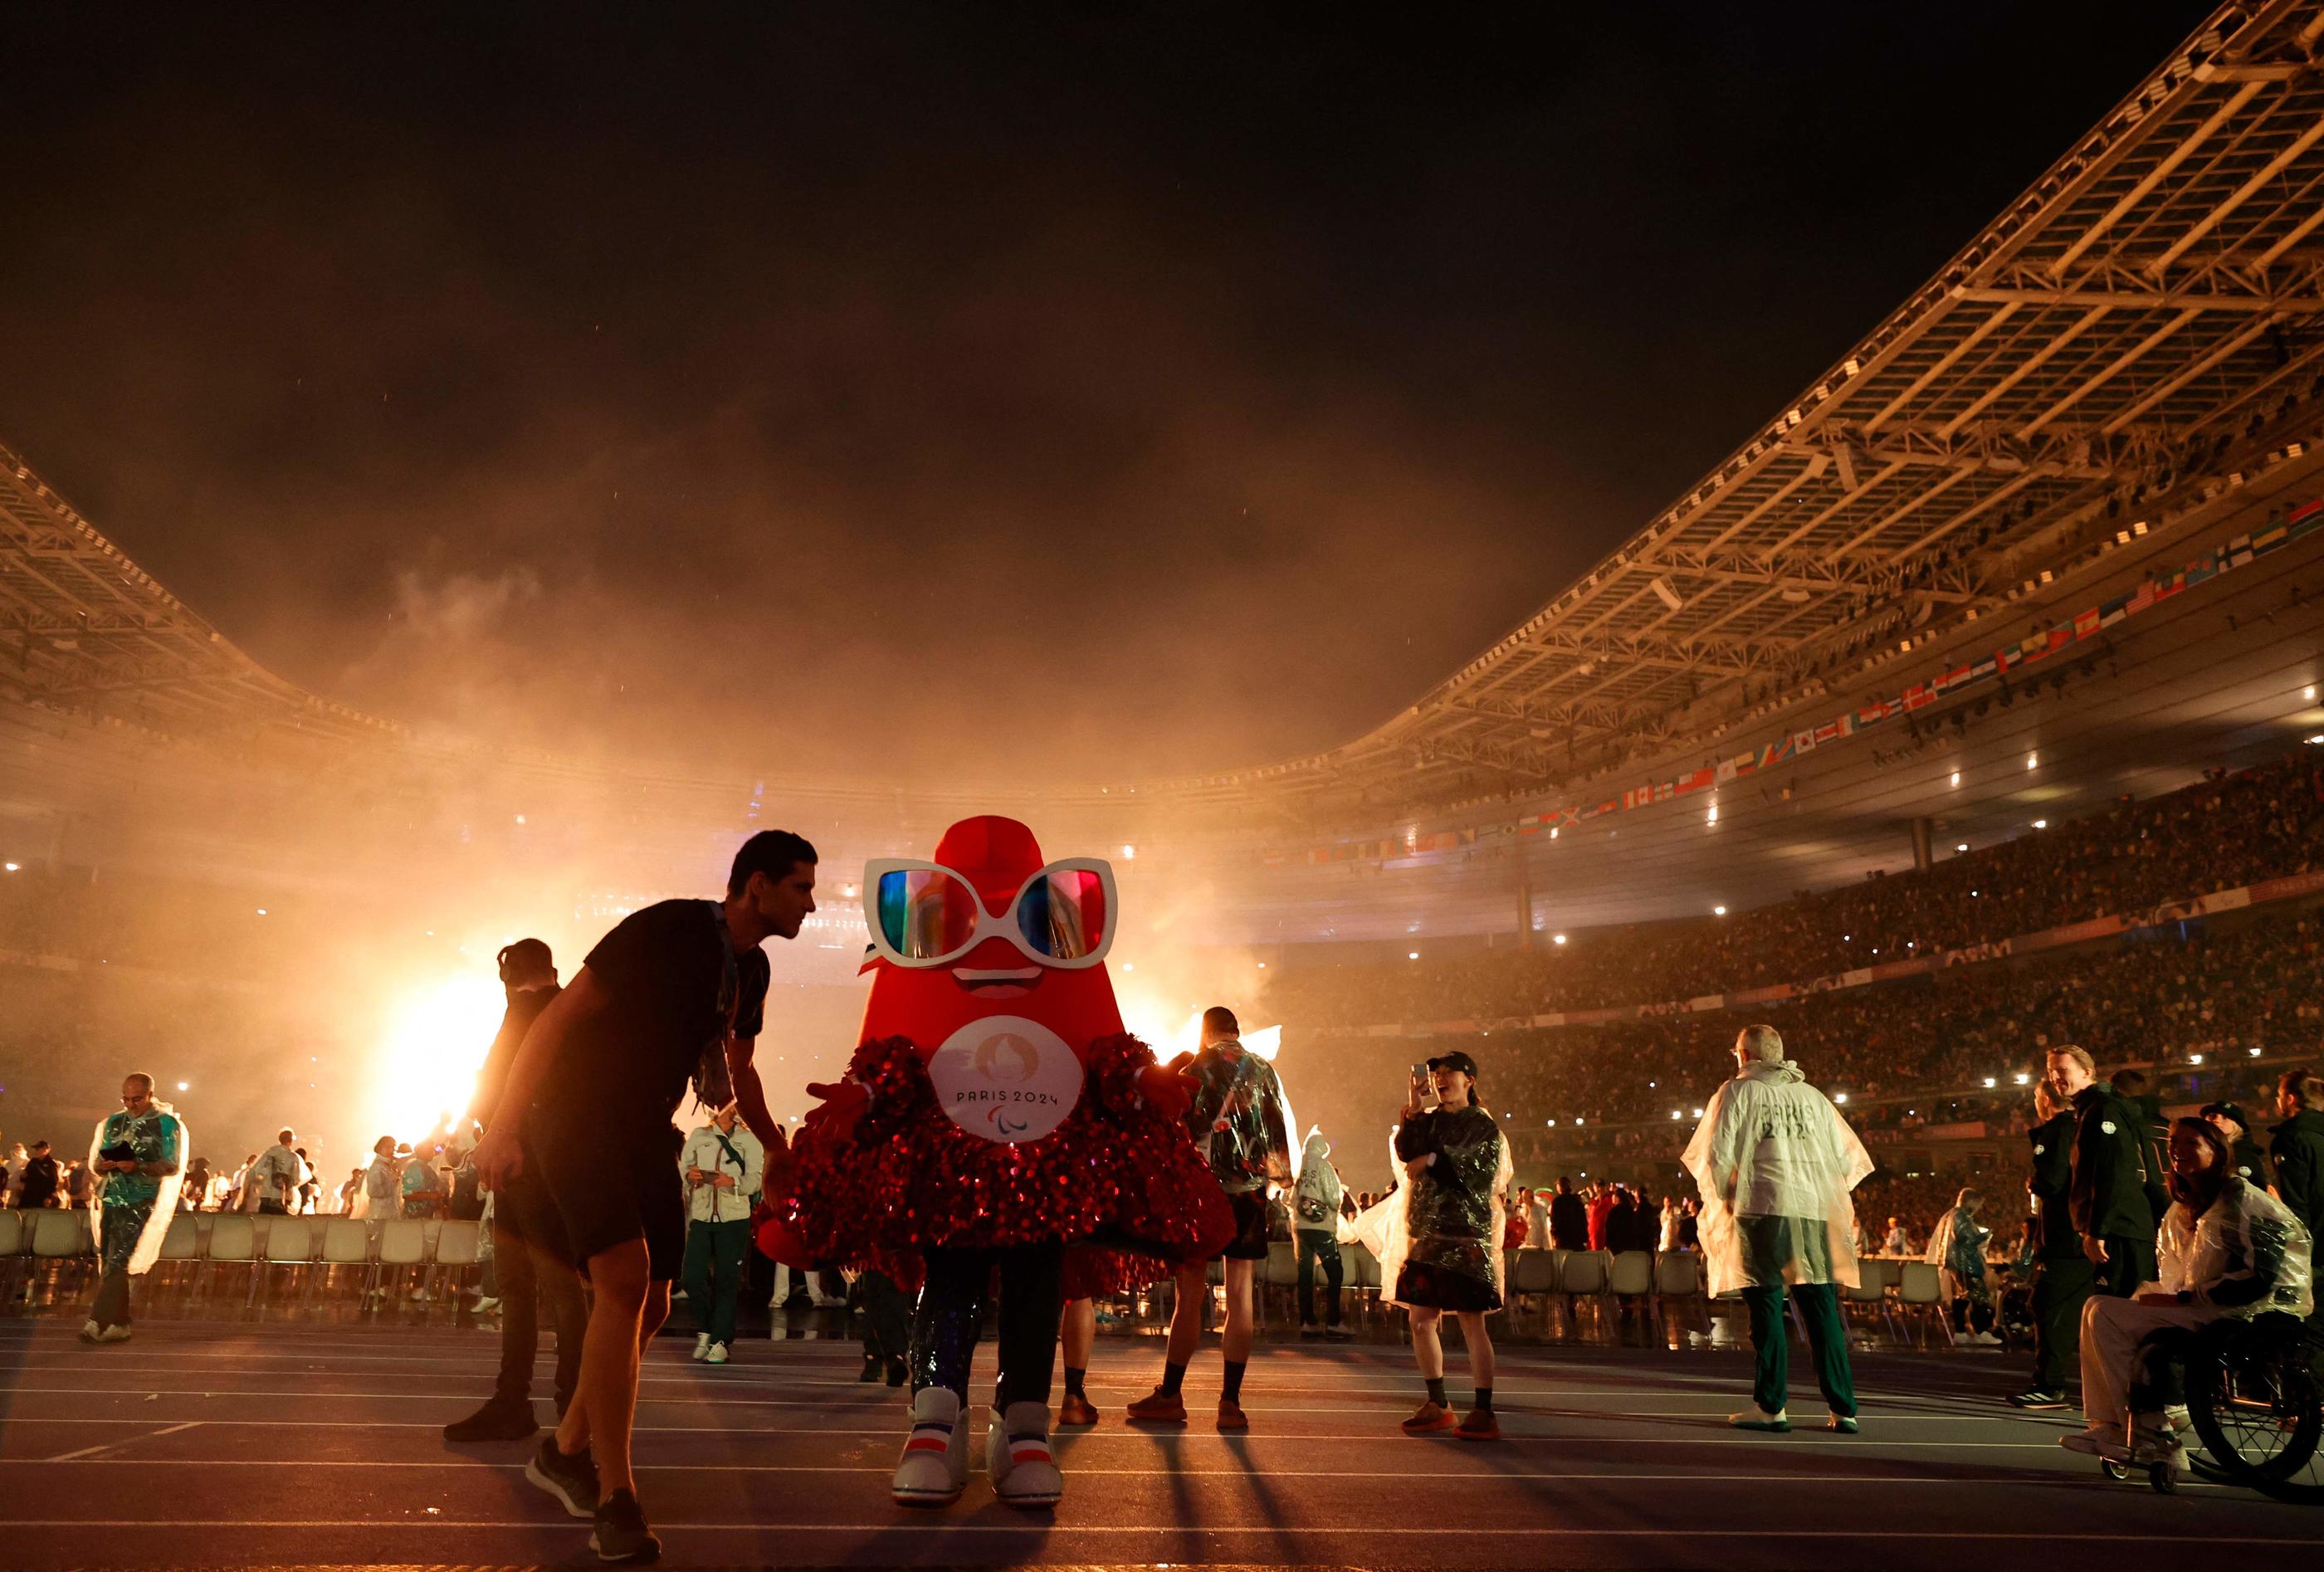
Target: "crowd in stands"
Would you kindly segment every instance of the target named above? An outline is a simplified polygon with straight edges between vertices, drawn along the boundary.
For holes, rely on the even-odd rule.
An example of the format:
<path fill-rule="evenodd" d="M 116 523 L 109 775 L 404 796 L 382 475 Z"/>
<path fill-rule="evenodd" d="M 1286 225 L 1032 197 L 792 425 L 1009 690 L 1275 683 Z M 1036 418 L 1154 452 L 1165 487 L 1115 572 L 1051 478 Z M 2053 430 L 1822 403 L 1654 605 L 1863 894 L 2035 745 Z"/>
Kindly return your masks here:
<path fill-rule="evenodd" d="M 1268 1001 L 1275 1017 L 1315 1027 L 1398 1024 L 1647 1004 L 1781 983 L 1802 982 L 1903 957 L 1981 944 L 2324 867 L 2324 749 L 2305 748 L 2279 761 L 2076 820 L 1939 862 L 1928 872 L 1885 877 L 1724 918 L 1572 933 L 1565 944 L 1472 955 L 1426 955 L 1419 961 L 1290 966 L 1273 974 Z"/>

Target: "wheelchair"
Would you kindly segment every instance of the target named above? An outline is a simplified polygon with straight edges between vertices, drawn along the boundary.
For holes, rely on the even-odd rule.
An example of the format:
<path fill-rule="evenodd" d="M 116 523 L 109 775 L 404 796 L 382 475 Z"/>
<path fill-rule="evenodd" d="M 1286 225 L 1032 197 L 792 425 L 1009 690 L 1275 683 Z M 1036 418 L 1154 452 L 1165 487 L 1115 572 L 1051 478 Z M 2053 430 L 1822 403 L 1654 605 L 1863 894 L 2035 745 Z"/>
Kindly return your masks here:
<path fill-rule="evenodd" d="M 2324 1503 L 2324 1456 L 2319 1456 L 2319 1436 L 2324 1436 L 2324 1330 L 2283 1313 L 2266 1313 L 2251 1320 L 2218 1319 L 2183 1337 L 2184 1392 L 2190 1429 L 2199 1446 L 2187 1446 L 2185 1456 L 2190 1470 L 2205 1480 L 2252 1488 L 2275 1500 L 2309 1504 Z M 2176 1487 L 2168 1462 L 2103 1460 L 2100 1466 L 2109 1479 L 2123 1480 L 2143 1470 L 2155 1491 L 2167 1493 Z"/>

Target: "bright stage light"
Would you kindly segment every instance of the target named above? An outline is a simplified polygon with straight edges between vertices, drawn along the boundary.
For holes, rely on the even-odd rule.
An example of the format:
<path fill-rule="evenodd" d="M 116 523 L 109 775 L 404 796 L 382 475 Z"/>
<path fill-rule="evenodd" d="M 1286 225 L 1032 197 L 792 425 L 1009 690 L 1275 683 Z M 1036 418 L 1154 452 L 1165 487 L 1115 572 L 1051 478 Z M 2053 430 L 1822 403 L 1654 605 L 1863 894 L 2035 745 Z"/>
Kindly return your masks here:
<path fill-rule="evenodd" d="M 490 975 L 465 974 L 412 991 L 392 1010 L 382 1042 L 370 1108 L 381 1125 L 379 1133 L 414 1142 L 438 1127 L 447 1117 L 465 1111 L 473 1094 L 476 1075 L 506 1007 L 505 992 Z"/>

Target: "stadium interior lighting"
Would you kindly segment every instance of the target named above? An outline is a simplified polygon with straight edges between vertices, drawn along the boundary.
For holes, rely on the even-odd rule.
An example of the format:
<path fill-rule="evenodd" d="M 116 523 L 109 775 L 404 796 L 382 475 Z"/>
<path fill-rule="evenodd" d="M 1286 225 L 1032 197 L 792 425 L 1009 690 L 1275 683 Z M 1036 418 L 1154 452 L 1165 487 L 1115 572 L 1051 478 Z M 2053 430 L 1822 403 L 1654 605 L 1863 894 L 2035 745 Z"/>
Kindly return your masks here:
<path fill-rule="evenodd" d="M 1714 905 L 1713 911 L 1715 916 L 1723 916 L 1727 914 L 1727 909 L 1724 904 Z"/>
<path fill-rule="evenodd" d="M 2025 766 L 2027 770 L 2032 771 L 2037 767 L 2038 760 L 2038 754 L 2029 754 L 2026 758 Z"/>
<path fill-rule="evenodd" d="M 2039 829 L 2046 828 L 2046 818 L 2036 818 L 2033 823 L 2032 828 Z"/>
<path fill-rule="evenodd" d="M 2013 1084 L 2019 1086 L 2024 1086 L 2029 1084 L 2031 1077 L 2029 1072 L 2017 1072 L 2013 1075 Z"/>
<path fill-rule="evenodd" d="M 1950 784 L 1957 789 L 1960 782 L 1960 772 L 1955 771 L 1950 773 Z"/>
<path fill-rule="evenodd" d="M 1125 972 L 1134 972 L 1134 963 L 1125 963 L 1123 968 Z"/>
<path fill-rule="evenodd" d="M 1562 946 L 1567 942 L 1567 936 L 1563 933 L 1559 933 L 1553 936 L 1553 944 Z"/>
<path fill-rule="evenodd" d="M 1965 853 L 1969 849 L 1968 843 L 1958 843 L 1956 848 L 1957 852 Z"/>
<path fill-rule="evenodd" d="M 255 914 L 262 917 L 268 915 L 268 910 L 263 908 L 255 909 Z"/>
<path fill-rule="evenodd" d="M 1670 1114 L 1671 1120 L 1677 1121 L 1683 1118 L 1683 1114 L 1681 1111 L 1677 1109 L 1673 1109 Z"/>
<path fill-rule="evenodd" d="M 1697 1107 L 1692 1110 L 1692 1116 L 1699 1118 L 1702 1116 L 1703 1111 L 1702 1107 Z"/>
<path fill-rule="evenodd" d="M 180 1081 L 176 1084 L 176 1089 L 180 1092 L 184 1092 L 189 1090 L 189 1083 L 185 1081 Z"/>
<path fill-rule="evenodd" d="M 1258 969 L 1267 969 L 1268 963 L 1262 960 L 1256 963 Z"/>
<path fill-rule="evenodd" d="M 483 1057 L 507 1006 L 503 991 L 494 977 L 465 972 L 412 991 L 391 1012 L 388 1028 L 382 1040 L 371 1111 L 382 1132 L 393 1133 L 400 1139 L 417 1141 L 468 1105 Z"/>
<path fill-rule="evenodd" d="M 1983 1086 L 1987 1088 L 1995 1088 L 1997 1085 L 1997 1077 L 1987 1077 L 1982 1079 Z"/>
<path fill-rule="evenodd" d="M 1582 1116 L 1576 1116 L 1573 1122 L 1577 1126 L 1583 1125 L 1586 1122 Z"/>
<path fill-rule="evenodd" d="M 1559 836 L 1559 827 L 1553 827 L 1550 835 L 1550 838 L 1554 841 L 1557 839 Z"/>
<path fill-rule="evenodd" d="M 1849 1099 L 1849 1094 L 1843 1091 L 1834 1094 L 1833 1100 L 1836 1105 L 1845 1105 Z"/>
<path fill-rule="evenodd" d="M 2305 700 L 2312 702 L 2316 699 L 2318 689 L 2312 685 L 2305 688 L 2303 691 L 2303 697 Z"/>
<path fill-rule="evenodd" d="M 1120 855 L 1124 860 L 1133 860 L 1137 851 L 1133 845 L 1125 844 L 1121 847 Z"/>
<path fill-rule="evenodd" d="M 2309 735 L 2305 740 L 2309 745 L 2324 745 L 2324 735 Z"/>
<path fill-rule="evenodd" d="M 1718 822 L 1719 815 L 1719 809 L 1715 803 L 1707 809 L 1706 822 L 1714 825 Z"/>
<path fill-rule="evenodd" d="M 2263 1050 L 2257 1046 L 2247 1049 L 2247 1053 L 2249 1057 L 2256 1058 L 2261 1056 Z"/>
<path fill-rule="evenodd" d="M 5 863 L 5 871 L 10 873 L 20 871 L 20 865 L 13 861 Z"/>
<path fill-rule="evenodd" d="M 2190 1064 L 2199 1066 L 2204 1062 L 2204 1055 L 2200 1053 L 2191 1053 L 2188 1056 Z"/>
<path fill-rule="evenodd" d="M 1409 952 L 1407 957 L 1408 960 L 1416 962 L 1420 958 L 1419 952 Z"/>
<path fill-rule="evenodd" d="M 514 822 L 519 826 L 522 826 L 526 825 L 527 821 L 526 816 L 522 814 L 518 814 L 514 816 Z"/>

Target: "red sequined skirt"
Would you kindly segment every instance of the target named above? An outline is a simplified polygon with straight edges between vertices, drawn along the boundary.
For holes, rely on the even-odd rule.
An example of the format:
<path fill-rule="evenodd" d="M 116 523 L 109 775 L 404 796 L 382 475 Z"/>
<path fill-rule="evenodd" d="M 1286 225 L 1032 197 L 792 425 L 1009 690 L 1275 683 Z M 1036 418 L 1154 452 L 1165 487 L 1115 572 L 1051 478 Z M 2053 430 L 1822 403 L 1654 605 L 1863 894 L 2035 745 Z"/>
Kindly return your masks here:
<path fill-rule="evenodd" d="M 1076 1246 L 1073 1287 L 1101 1293 L 1156 1280 L 1177 1259 L 1202 1259 L 1222 1250 L 1235 1232 L 1231 1208 L 1177 1119 L 1149 1104 L 1139 1090 L 1139 1073 L 1155 1062 L 1147 1045 L 1123 1034 L 1098 1040 L 1087 1052 L 1084 1094 L 1062 1124 L 1041 1140 L 1019 1143 L 991 1142 L 964 1131 L 942 1112 L 920 1057 L 902 1037 L 868 1042 L 858 1049 L 847 1075 L 871 1090 L 872 1099 L 850 1136 L 834 1140 L 811 1125 L 792 1146 L 788 1191 L 768 1209 L 800 1251 L 814 1261 L 877 1266 L 903 1281 L 916 1281 L 923 1246 L 996 1246 L 1059 1239 Z"/>

